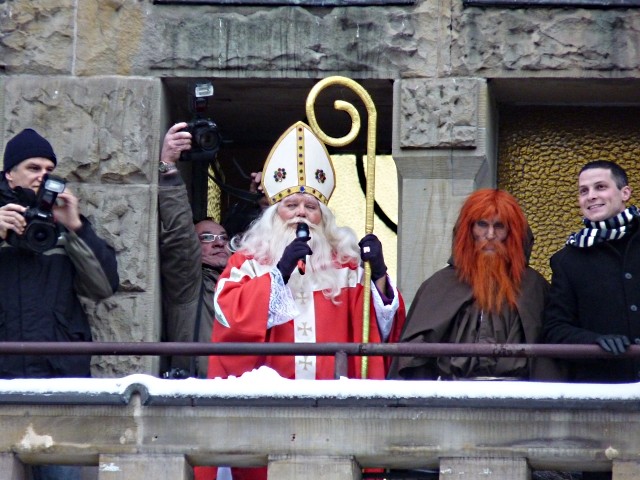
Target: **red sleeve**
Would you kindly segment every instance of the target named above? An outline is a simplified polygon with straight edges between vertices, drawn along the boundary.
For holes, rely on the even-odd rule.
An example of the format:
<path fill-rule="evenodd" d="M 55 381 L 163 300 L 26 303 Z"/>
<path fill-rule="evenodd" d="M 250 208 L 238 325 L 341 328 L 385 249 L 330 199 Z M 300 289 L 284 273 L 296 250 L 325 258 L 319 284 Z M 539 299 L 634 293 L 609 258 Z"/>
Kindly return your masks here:
<path fill-rule="evenodd" d="M 362 306 L 364 289 L 360 284 L 354 290 L 355 295 L 352 299 L 352 303 L 350 307 L 353 327 L 354 328 L 352 342 L 359 343 L 363 341 L 362 334 L 363 316 L 362 318 L 363 311 Z M 372 379 L 385 379 L 393 357 L 372 356 L 368 358 L 368 371 L 367 378 Z M 393 343 L 398 341 L 405 321 L 406 315 L 403 298 L 398 291 L 398 296 L 399 306 L 395 314 L 388 342 Z M 373 298 L 370 298 L 369 325 L 369 343 L 379 343 L 382 341 L 377 321 Z M 353 363 L 352 367 L 355 374 L 355 378 L 361 378 L 361 357 L 355 355 L 352 359 Z"/>
<path fill-rule="evenodd" d="M 266 341 L 268 332 L 267 327 L 268 313 L 271 283 L 271 275 L 267 272 L 257 276 L 254 267 L 254 263 L 241 254 L 232 255 L 225 269 L 219 278 L 216 289 L 216 319 L 213 326 L 212 342 L 249 342 L 262 343 Z M 252 370 L 264 362 L 261 356 L 211 356 L 209 360 L 208 378 L 220 377 L 225 378 L 230 375 L 238 376 L 245 372 Z M 221 319 L 227 322 L 229 326 L 222 325 Z"/>

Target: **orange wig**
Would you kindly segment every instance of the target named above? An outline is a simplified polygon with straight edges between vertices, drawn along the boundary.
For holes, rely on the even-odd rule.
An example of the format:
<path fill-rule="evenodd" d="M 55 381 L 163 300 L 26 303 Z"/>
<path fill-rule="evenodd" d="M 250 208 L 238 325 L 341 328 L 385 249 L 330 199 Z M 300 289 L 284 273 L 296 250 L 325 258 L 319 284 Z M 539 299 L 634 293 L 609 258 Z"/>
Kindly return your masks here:
<path fill-rule="evenodd" d="M 474 283 L 479 280 L 476 275 L 477 257 L 475 242 L 473 235 L 473 227 L 478 220 L 496 217 L 507 227 L 508 234 L 503 244 L 505 257 L 507 262 L 506 269 L 507 279 L 502 280 L 511 285 L 506 294 L 506 300 L 509 305 L 515 306 L 516 298 L 527 262 L 525 250 L 525 243 L 528 237 L 528 224 L 523 211 L 514 197 L 504 190 L 494 189 L 482 189 L 474 192 L 467 198 L 462 207 L 454 229 L 453 254 L 454 262 L 459 279 L 469 284 L 476 290 Z"/>

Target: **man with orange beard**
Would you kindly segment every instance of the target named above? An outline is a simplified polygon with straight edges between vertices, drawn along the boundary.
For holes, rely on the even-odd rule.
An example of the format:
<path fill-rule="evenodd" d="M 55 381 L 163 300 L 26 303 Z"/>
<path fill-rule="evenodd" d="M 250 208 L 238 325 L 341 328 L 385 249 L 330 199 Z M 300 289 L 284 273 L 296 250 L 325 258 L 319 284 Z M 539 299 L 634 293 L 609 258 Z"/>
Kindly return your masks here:
<path fill-rule="evenodd" d="M 448 266 L 437 272 L 421 285 L 411 306 L 400 342 L 427 343 L 484 343 L 495 344 L 522 343 L 538 343 L 541 337 L 542 313 L 549 286 L 547 281 L 537 272 L 527 265 L 533 242 L 533 237 L 523 212 L 515 199 L 507 192 L 495 189 L 482 189 L 471 194 L 464 203 L 454 228 L 452 256 Z M 560 378 L 553 361 L 546 359 L 531 360 L 526 358 L 426 357 L 396 357 L 392 363 L 389 377 L 399 379 L 507 379 L 514 380 L 543 379 L 550 380 Z"/>

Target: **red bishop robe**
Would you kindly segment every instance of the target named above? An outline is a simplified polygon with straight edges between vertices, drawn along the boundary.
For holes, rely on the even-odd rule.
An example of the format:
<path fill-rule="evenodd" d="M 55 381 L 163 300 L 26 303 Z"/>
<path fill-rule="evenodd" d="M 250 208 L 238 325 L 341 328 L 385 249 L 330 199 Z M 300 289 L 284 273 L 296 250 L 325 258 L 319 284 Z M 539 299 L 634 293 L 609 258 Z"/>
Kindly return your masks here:
<path fill-rule="evenodd" d="M 362 269 L 356 266 L 336 265 L 336 274 L 340 280 L 341 290 L 337 305 L 323 295 L 322 288 L 308 267 L 303 281 L 296 270 L 292 275 L 287 288 L 283 284 L 271 285 L 279 279 L 270 272 L 274 267 L 260 264 L 256 261 L 236 252 L 230 259 L 217 284 L 215 304 L 217 322 L 213 329 L 212 342 L 255 342 L 320 343 L 347 342 L 362 343 L 363 303 Z M 282 377 L 292 379 L 334 379 L 334 356 L 210 356 L 208 378 L 238 376 L 264 365 L 276 370 Z M 382 342 L 376 314 L 390 321 L 389 342 L 397 342 L 405 320 L 405 307 L 401 295 L 393 288 L 393 302 L 385 306 L 372 285 L 369 343 Z M 270 311 L 286 312 L 285 299 L 272 293 L 272 288 L 281 294 L 288 289 L 298 312 L 293 318 L 281 317 L 283 323 L 267 328 Z M 390 360 L 376 356 L 368 358 L 368 378 L 384 380 Z M 232 468 L 233 480 L 267 480 L 267 468 Z M 361 378 L 361 357 L 348 357 L 348 378 Z M 216 467 L 196 467 L 195 480 L 215 480 Z"/>
<path fill-rule="evenodd" d="M 362 305 L 364 288 L 361 283 L 363 270 L 356 266 L 336 265 L 336 272 L 341 290 L 337 304 L 326 298 L 322 291 L 323 287 L 309 270 L 302 281 L 297 271 L 293 273 L 287 287 L 272 285 L 276 279 L 270 272 L 275 267 L 262 264 L 237 252 L 230 259 L 217 284 L 215 305 L 217 322 L 214 326 L 212 342 L 280 342 L 301 343 L 362 342 Z M 334 379 L 334 356 L 265 356 L 211 356 L 209 366 L 209 378 L 236 376 L 264 365 L 276 370 L 282 377 L 293 379 Z M 372 286 L 369 343 L 382 342 L 377 316 L 385 317 L 391 324 L 389 341 L 396 342 L 403 326 L 405 315 L 404 303 L 400 295 L 395 290 L 393 302 L 385 306 Z M 299 313 L 292 318 L 282 317 L 284 323 L 267 328 L 270 311 L 279 310 L 285 315 L 288 309 L 281 307 L 286 301 L 272 293 L 274 288 L 281 292 L 287 289 Z M 387 362 L 381 357 L 368 357 L 368 378 L 385 379 Z M 360 378 L 361 357 L 349 357 L 348 378 Z"/>

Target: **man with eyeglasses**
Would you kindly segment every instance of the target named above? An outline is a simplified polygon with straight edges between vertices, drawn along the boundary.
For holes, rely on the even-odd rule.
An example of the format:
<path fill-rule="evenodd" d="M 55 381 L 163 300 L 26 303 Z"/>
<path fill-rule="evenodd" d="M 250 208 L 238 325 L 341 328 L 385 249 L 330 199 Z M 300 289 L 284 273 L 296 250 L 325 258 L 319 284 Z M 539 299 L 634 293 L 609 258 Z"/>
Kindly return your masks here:
<path fill-rule="evenodd" d="M 172 126 L 165 135 L 160 159 L 158 199 L 160 223 L 159 239 L 160 243 L 163 319 L 163 339 L 172 342 L 211 342 L 214 312 L 213 299 L 216 283 L 230 256 L 227 233 L 223 227 L 211 219 L 205 219 L 194 225 L 186 188 L 176 165 L 181 153 L 191 148 L 191 133 L 184 131 L 186 123 L 182 122 Z M 206 378 L 208 357 L 172 356 L 162 368 L 164 378 L 184 378 L 190 376 Z"/>
<path fill-rule="evenodd" d="M 207 219 L 196 224 L 195 228 L 200 242 L 201 250 L 201 258 L 203 266 L 219 269 L 223 269 L 226 265 L 229 257 L 229 251 L 227 247 L 229 239 L 223 227 L 212 220 Z"/>

